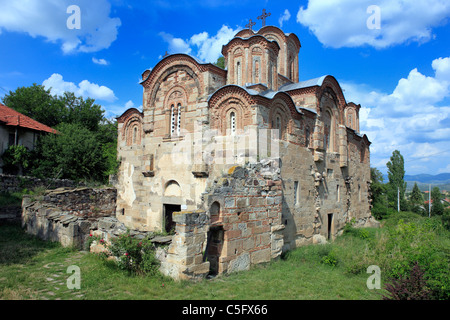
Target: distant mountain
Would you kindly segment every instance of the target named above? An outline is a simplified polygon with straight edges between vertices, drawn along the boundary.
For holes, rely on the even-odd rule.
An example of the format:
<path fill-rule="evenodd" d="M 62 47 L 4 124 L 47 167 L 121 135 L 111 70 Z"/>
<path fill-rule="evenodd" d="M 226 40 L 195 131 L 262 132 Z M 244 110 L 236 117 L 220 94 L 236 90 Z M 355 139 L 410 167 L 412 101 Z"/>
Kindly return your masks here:
<path fill-rule="evenodd" d="M 450 173 L 441 173 L 443 174 L 433 175 L 427 174 L 409 175 L 405 175 L 404 180 L 404 181 L 409 182 L 415 182 L 426 183 L 437 184 L 450 183 Z M 383 177 L 385 183 L 389 182 L 388 176 L 386 173 Z"/>
<path fill-rule="evenodd" d="M 450 173 L 441 173 L 443 174 L 433 175 L 426 174 L 410 175 L 405 175 L 404 180 L 407 181 L 415 182 L 428 183 L 450 183 Z"/>
<path fill-rule="evenodd" d="M 409 190 L 413 189 L 414 183 L 417 183 L 421 191 L 425 191 L 429 189 L 430 183 L 432 187 L 438 186 L 441 190 L 450 190 L 450 173 L 444 173 L 436 175 L 425 174 L 411 175 L 405 175 L 404 180 L 407 184 L 407 189 Z M 383 175 L 384 183 L 388 183 L 389 180 L 387 175 Z"/>

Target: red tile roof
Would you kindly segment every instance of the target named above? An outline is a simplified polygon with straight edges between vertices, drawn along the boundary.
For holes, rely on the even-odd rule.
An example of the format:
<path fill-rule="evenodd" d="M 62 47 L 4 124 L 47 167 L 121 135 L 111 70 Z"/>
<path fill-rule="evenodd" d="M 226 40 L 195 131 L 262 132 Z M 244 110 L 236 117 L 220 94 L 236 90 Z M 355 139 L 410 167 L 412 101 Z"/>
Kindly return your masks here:
<path fill-rule="evenodd" d="M 0 103 L 0 122 L 5 125 L 10 126 L 15 126 L 25 128 L 42 132 L 54 133 L 54 134 L 58 133 L 56 130 L 51 128 L 20 113 Z"/>

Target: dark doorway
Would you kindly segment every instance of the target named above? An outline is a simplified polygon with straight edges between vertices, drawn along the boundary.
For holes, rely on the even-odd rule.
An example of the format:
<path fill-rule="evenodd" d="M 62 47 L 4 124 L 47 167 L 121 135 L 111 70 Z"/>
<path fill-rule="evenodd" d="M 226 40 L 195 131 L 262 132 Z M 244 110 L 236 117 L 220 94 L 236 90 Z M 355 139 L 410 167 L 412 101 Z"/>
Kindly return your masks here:
<path fill-rule="evenodd" d="M 173 213 L 176 212 L 180 212 L 181 210 L 181 205 L 173 205 L 165 204 L 164 207 L 164 228 L 167 233 L 170 233 L 175 227 L 176 223 L 174 223 L 173 218 Z"/>
<path fill-rule="evenodd" d="M 219 270 L 219 257 L 221 256 L 221 252 L 223 247 L 224 237 L 224 231 L 222 226 L 215 227 L 211 227 L 210 231 L 208 232 L 208 236 L 207 247 L 206 247 L 204 260 L 209 261 L 210 263 L 210 271 L 209 275 L 214 276 L 218 274 Z"/>
<path fill-rule="evenodd" d="M 332 228 L 333 218 L 333 214 L 328 214 L 328 240 L 331 240 L 332 238 Z"/>

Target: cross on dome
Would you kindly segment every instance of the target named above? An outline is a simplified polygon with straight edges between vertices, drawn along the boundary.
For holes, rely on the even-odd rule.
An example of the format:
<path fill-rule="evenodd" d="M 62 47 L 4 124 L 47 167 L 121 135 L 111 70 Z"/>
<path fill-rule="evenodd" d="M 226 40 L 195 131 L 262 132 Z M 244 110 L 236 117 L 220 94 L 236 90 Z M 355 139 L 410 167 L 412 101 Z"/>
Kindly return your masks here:
<path fill-rule="evenodd" d="M 266 13 L 266 9 L 263 9 L 263 11 L 262 15 L 258 17 L 258 20 L 262 20 L 262 26 L 263 28 L 266 24 L 266 18 L 272 15 L 270 14 L 272 13 Z"/>
<path fill-rule="evenodd" d="M 251 30 L 253 29 L 251 28 L 257 24 L 251 20 L 253 19 L 250 19 L 249 22 L 245 27 L 250 29 Z"/>

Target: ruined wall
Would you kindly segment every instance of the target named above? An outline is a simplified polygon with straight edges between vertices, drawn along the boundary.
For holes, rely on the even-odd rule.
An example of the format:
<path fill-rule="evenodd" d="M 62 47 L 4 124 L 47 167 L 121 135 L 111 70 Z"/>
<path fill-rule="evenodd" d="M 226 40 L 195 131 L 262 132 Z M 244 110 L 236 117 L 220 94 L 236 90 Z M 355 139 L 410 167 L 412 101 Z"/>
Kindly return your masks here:
<path fill-rule="evenodd" d="M 47 192 L 42 196 L 37 197 L 29 196 L 24 196 L 22 206 L 22 226 L 26 228 L 26 232 L 45 240 L 59 242 L 64 246 L 68 247 L 72 246 L 83 249 L 91 230 L 97 228 L 97 222 L 99 218 L 106 217 L 115 216 L 116 190 L 112 188 L 104 189 L 81 188 L 71 190 L 59 189 Z"/>
<path fill-rule="evenodd" d="M 203 210 L 176 212 L 173 218 L 176 222 L 176 233 L 165 255 L 159 255 L 162 261 L 161 272 L 176 279 L 200 278 L 209 274 L 221 274 L 247 270 L 253 265 L 270 261 L 280 256 L 282 252 L 283 242 L 282 232 L 284 228 L 281 219 L 281 208 L 283 200 L 282 185 L 279 174 L 279 160 L 269 160 L 256 164 L 251 164 L 241 167 L 235 166 L 221 177 L 216 179 L 204 195 Z"/>

